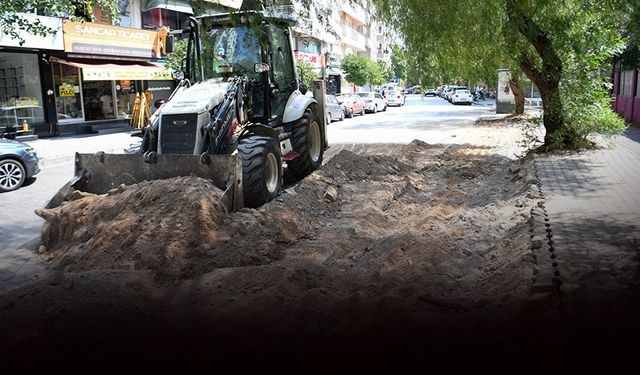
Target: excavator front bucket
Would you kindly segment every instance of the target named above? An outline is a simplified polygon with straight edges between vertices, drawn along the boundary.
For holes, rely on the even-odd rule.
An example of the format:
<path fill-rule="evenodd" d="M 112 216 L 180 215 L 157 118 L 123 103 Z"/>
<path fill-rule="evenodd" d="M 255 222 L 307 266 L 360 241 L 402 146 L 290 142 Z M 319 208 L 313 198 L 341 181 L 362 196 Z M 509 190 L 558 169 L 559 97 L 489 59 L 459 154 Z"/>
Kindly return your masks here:
<path fill-rule="evenodd" d="M 145 155 L 135 154 L 108 154 L 100 152 L 94 154 L 85 154 L 75 153 L 75 176 L 57 192 L 51 200 L 47 203 L 46 208 L 53 208 L 58 206 L 64 201 L 69 199 L 74 190 L 97 194 L 103 194 L 123 184 L 129 185 L 148 180 L 166 179 L 181 176 L 195 176 L 210 180 L 215 185 L 223 190 L 222 202 L 230 212 L 243 208 L 242 171 L 242 165 L 240 157 L 236 155 L 214 155 L 152 154 Z"/>

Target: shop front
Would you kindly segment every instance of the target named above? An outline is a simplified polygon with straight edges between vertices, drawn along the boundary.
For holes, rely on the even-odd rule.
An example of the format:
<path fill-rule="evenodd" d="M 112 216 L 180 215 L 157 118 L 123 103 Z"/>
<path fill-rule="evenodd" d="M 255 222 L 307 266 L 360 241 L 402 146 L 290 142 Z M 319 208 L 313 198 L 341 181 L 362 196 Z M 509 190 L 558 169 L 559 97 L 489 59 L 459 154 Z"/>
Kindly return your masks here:
<path fill-rule="evenodd" d="M 127 126 L 134 107 L 137 93 L 148 89 L 154 94 L 155 88 L 162 88 L 170 93 L 175 87 L 171 74 L 171 70 L 146 62 L 131 62 L 121 61 L 115 62 L 96 59 L 83 59 L 61 58 L 51 57 L 51 64 L 53 71 L 56 101 L 56 111 L 61 134 L 86 130 L 100 129 L 100 124 L 118 124 L 123 127 Z M 160 98 L 166 98 L 163 94 Z"/>
<path fill-rule="evenodd" d="M 129 126 L 129 120 L 133 111 L 137 94 L 145 90 L 150 86 L 149 82 L 164 82 L 163 87 L 175 87 L 172 76 L 172 71 L 150 61 L 162 57 L 164 41 L 160 32 L 98 24 L 73 22 L 65 20 L 64 25 L 65 54 L 53 56 L 49 58 L 52 73 L 58 129 L 58 134 L 67 134 L 80 132 L 94 132 L 102 129 Z"/>
<path fill-rule="evenodd" d="M 45 36 L 30 34 L 24 31 L 19 31 L 19 39 L 7 34 L 0 32 L 0 130 L 12 129 L 12 131 L 26 129 L 37 134 L 50 134 L 52 130 L 52 121 L 47 110 L 49 106 L 53 106 L 53 94 L 44 83 L 49 76 L 48 65 L 43 58 L 49 52 L 63 51 L 62 21 L 57 18 L 38 16 L 31 14 L 21 14 L 25 22 L 39 23 L 51 28 L 55 32 Z"/>

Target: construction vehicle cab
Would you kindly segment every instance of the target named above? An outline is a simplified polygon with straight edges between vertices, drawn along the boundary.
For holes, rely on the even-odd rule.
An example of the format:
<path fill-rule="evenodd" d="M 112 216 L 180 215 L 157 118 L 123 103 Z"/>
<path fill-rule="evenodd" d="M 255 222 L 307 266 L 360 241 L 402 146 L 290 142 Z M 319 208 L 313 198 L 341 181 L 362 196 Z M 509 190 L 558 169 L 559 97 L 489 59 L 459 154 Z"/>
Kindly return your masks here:
<path fill-rule="evenodd" d="M 313 97 L 305 95 L 306 90 L 298 76 L 290 37 L 292 21 L 286 18 L 266 16 L 263 12 L 247 11 L 235 13 L 191 18 L 181 34 L 189 39 L 180 82 L 168 101 L 162 104 L 154 116 L 152 125 L 145 128 L 139 155 L 103 155 L 99 157 L 77 156 L 75 181 L 70 182 L 75 189 L 99 193 L 108 188 L 145 179 L 164 178 L 181 175 L 194 175 L 209 179 L 226 191 L 224 201 L 231 210 L 245 206 L 257 207 L 275 198 L 281 192 L 284 162 L 289 173 L 301 179 L 321 166 L 324 151 L 328 146 L 326 136 L 325 90 L 323 81 L 314 82 Z M 159 171 L 169 158 L 173 167 L 171 173 Z M 63 197 L 56 197 L 49 206 L 56 206 Z M 114 174 L 106 171 L 123 168 L 128 170 Z"/>

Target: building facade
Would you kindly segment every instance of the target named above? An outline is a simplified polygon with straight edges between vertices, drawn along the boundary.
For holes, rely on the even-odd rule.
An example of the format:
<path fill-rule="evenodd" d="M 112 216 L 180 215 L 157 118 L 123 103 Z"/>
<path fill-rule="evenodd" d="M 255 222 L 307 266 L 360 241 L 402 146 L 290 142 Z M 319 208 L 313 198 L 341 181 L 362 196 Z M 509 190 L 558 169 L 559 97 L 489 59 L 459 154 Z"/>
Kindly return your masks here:
<path fill-rule="evenodd" d="M 613 94 L 614 98 L 613 105 L 614 110 L 627 121 L 640 125 L 640 97 L 639 68 L 623 68 L 618 64 L 614 70 L 614 79 Z"/>
<path fill-rule="evenodd" d="M 175 86 L 171 70 L 164 68 L 166 32 L 182 28 L 186 19 L 194 13 L 188 1 L 166 0 L 121 0 L 119 20 L 112 19 L 97 7 L 87 7 L 85 16 L 93 22 L 74 22 L 67 19 L 46 16 L 48 10 L 36 10 L 20 15 L 30 22 L 41 22 L 55 31 L 45 37 L 21 33 L 22 42 L 0 32 L 0 127 L 28 125 L 39 136 L 61 135 L 91 132 L 108 132 L 128 127 L 137 94 L 146 91 L 151 92 L 154 100 L 168 98 Z M 234 7 L 232 0 L 209 1 L 211 11 L 223 11 Z"/>

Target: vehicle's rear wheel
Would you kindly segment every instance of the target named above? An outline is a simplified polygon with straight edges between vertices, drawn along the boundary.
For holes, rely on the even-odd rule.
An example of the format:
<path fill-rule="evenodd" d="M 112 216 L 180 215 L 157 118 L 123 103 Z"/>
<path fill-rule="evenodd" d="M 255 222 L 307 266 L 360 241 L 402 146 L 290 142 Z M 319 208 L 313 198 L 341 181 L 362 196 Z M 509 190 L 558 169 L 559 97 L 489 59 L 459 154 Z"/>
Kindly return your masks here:
<path fill-rule="evenodd" d="M 324 149 L 320 125 L 311 108 L 308 108 L 303 115 L 293 127 L 292 142 L 293 150 L 300 155 L 296 158 L 287 162 L 288 169 L 291 174 L 298 178 L 303 178 L 318 168 L 322 162 Z"/>
<path fill-rule="evenodd" d="M 0 192 L 7 192 L 15 190 L 19 188 L 24 183 L 26 176 L 25 170 L 23 166 L 17 161 L 8 159 L 0 161 Z"/>
<path fill-rule="evenodd" d="M 239 156 L 241 157 L 243 169 L 243 183 L 244 205 L 247 207 L 256 208 L 274 199 L 280 192 L 282 185 L 282 166 L 281 151 L 278 142 L 269 137 L 259 136 L 251 136 L 241 140 L 237 148 Z"/>

